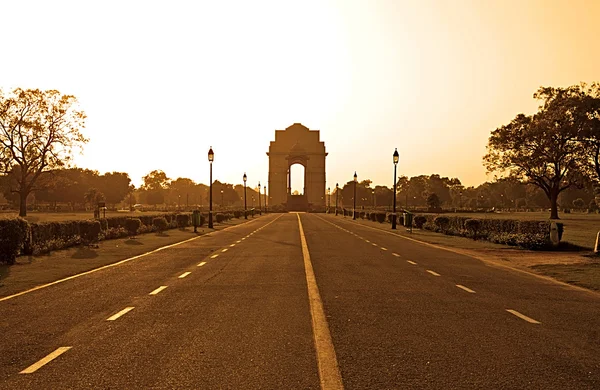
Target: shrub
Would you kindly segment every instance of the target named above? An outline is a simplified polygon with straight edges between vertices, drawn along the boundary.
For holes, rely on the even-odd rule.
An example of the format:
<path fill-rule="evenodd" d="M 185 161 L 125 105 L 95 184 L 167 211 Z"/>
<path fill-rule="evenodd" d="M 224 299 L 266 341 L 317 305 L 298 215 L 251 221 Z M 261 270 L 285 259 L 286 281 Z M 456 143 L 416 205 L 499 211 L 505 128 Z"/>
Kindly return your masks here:
<path fill-rule="evenodd" d="M 154 226 L 157 231 L 161 232 L 167 229 L 168 225 L 168 223 L 165 217 L 154 217 L 152 221 L 152 225 Z"/>
<path fill-rule="evenodd" d="M 101 228 L 101 230 L 105 231 L 106 230 L 108 229 L 108 222 L 106 218 L 100 218 L 99 220 Z"/>
<path fill-rule="evenodd" d="M 376 213 L 376 216 L 377 222 L 382 223 L 384 223 L 386 219 L 386 217 L 385 213 Z"/>
<path fill-rule="evenodd" d="M 444 216 L 438 216 L 434 219 L 434 223 L 442 232 L 446 233 L 448 229 L 450 224 L 450 220 L 448 217 Z"/>
<path fill-rule="evenodd" d="M 237 219 L 241 218 L 242 214 L 242 212 L 238 210 L 235 210 L 233 213 L 235 218 L 239 218 Z"/>
<path fill-rule="evenodd" d="M 190 218 L 191 220 L 190 214 L 177 214 L 176 217 L 176 222 L 178 227 L 181 228 L 186 227 L 190 225 Z"/>
<path fill-rule="evenodd" d="M 467 219 L 465 222 L 465 227 L 470 234 L 471 234 L 474 239 L 477 239 L 477 236 L 480 229 L 481 225 L 480 221 L 477 219 Z"/>
<path fill-rule="evenodd" d="M 125 228 L 130 237 L 135 237 L 142 224 L 140 219 L 138 218 L 128 218 L 125 222 Z"/>
<path fill-rule="evenodd" d="M 101 230 L 101 225 L 99 221 L 95 220 L 84 220 L 79 222 L 79 234 L 81 238 L 82 243 L 89 244 L 98 241 Z"/>
<path fill-rule="evenodd" d="M 215 216 L 215 220 L 217 223 L 221 223 L 225 221 L 226 219 L 225 215 L 221 213 L 217 213 Z"/>
<path fill-rule="evenodd" d="M 414 226 L 420 230 L 427 221 L 426 217 L 421 215 L 416 215 L 413 220 Z"/>
<path fill-rule="evenodd" d="M 29 226 L 26 220 L 19 218 L 12 218 L 0 220 L 0 263 L 3 262 L 9 264 L 14 264 L 16 258 L 22 249 L 25 247 L 28 240 L 29 232 Z"/>

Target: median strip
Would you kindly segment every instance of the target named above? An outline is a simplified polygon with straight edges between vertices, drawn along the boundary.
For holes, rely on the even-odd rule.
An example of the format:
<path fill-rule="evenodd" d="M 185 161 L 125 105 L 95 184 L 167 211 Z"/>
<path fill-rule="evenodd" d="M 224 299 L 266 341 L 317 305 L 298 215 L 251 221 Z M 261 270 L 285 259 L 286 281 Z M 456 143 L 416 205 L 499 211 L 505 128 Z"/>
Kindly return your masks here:
<path fill-rule="evenodd" d="M 324 310 L 312 265 L 308 248 L 301 221 L 300 215 L 297 213 L 304 264 L 312 323 L 313 335 L 316 353 L 321 389 L 343 389 L 342 380 L 333 343 Z"/>
<path fill-rule="evenodd" d="M 73 347 L 69 346 L 67 347 L 61 347 L 56 350 L 37 362 L 25 369 L 20 372 L 20 374 L 30 374 L 36 371 L 40 368 L 56 358 L 67 351 Z"/>
<path fill-rule="evenodd" d="M 122 310 L 108 318 L 107 317 L 107 321 L 114 321 L 125 314 L 134 309 L 134 307 L 126 307 L 126 308 Z"/>
<path fill-rule="evenodd" d="M 160 286 L 160 287 L 154 290 L 150 293 L 148 294 L 151 295 L 156 295 L 168 287 L 169 286 Z"/>
<path fill-rule="evenodd" d="M 534 324 L 540 324 L 540 322 L 533 319 L 515 310 L 511 309 L 506 309 L 506 311 L 528 322 Z"/>

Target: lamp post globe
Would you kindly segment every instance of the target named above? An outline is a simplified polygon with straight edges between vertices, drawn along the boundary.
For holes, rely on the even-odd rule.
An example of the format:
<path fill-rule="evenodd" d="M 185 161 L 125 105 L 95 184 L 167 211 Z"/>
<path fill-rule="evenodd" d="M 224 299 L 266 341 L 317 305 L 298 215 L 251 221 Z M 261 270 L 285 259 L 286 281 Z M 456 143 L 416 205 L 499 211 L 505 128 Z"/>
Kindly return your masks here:
<path fill-rule="evenodd" d="M 397 219 L 396 212 L 396 205 L 397 183 L 397 165 L 399 161 L 399 154 L 396 147 L 394 154 L 393 152 L 393 156 L 394 170 L 393 193 L 393 213 L 392 224 L 391 228 L 395 230 L 396 228 Z"/>
<path fill-rule="evenodd" d="M 258 197 L 259 209 L 258 211 L 260 216 L 262 214 L 261 199 L 261 195 L 260 190 L 261 192 L 261 185 L 259 180 L 258 185 Z"/>
<path fill-rule="evenodd" d="M 212 201 L 212 187 L 213 183 L 212 176 L 212 166 L 214 159 L 214 154 L 213 150 L 211 146 L 208 152 L 208 158 L 210 166 L 210 176 L 209 181 L 210 179 L 209 198 L 209 213 L 208 228 L 213 228 L 213 222 Z"/>
<path fill-rule="evenodd" d="M 340 184 L 336 183 L 336 193 L 335 210 L 335 214 L 337 217 L 338 213 L 338 197 L 339 189 L 339 185 Z"/>
<path fill-rule="evenodd" d="M 246 220 L 247 218 L 247 207 L 246 192 L 246 188 L 247 176 L 245 172 L 243 176 L 244 188 L 244 216 Z"/>
<path fill-rule="evenodd" d="M 357 174 L 355 170 L 354 177 L 354 188 L 353 207 L 353 220 L 356 220 L 356 192 L 357 178 Z"/>

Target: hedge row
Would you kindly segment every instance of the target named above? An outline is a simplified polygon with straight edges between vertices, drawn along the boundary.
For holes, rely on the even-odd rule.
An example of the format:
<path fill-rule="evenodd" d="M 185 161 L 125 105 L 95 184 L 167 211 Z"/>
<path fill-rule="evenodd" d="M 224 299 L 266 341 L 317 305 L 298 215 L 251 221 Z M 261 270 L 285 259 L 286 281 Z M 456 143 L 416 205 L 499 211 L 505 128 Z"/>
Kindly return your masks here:
<path fill-rule="evenodd" d="M 468 217 L 426 214 L 414 214 L 413 219 L 413 227 L 446 234 L 486 240 L 496 243 L 514 246 L 518 246 L 529 249 L 548 249 L 552 247 L 550 239 L 550 222 L 542 221 L 503 219 L 473 218 Z M 357 211 L 357 218 L 367 219 L 381 223 L 385 221 L 390 222 L 393 218 L 392 214 L 378 211 Z M 562 240 L 564 228 L 563 223 L 557 223 L 559 240 Z M 403 213 L 397 213 L 398 224 L 402 226 L 404 221 Z M 352 216 L 352 209 L 343 209 L 343 216 Z"/>
<path fill-rule="evenodd" d="M 139 234 L 160 231 L 167 229 L 188 227 L 192 225 L 192 213 L 166 213 L 160 214 L 141 215 L 133 217 L 123 216 L 104 218 L 97 220 L 73 220 L 54 222 L 29 223 L 22 218 L 0 219 L 0 263 L 13 264 L 19 254 L 36 255 L 81 244 L 88 244 L 102 240 L 132 236 Z M 236 210 L 232 212 L 215 214 L 215 222 L 220 223 L 235 217 L 239 218 L 243 216 L 243 211 Z M 209 214 L 205 213 L 201 215 L 200 226 L 206 223 Z"/>

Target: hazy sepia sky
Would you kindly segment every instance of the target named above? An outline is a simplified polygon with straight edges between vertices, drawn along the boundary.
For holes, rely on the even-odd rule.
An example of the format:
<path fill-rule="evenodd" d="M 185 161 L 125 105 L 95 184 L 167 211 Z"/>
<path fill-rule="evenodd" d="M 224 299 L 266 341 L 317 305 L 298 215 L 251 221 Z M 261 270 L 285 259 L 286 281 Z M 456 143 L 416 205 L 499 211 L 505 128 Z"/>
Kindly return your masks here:
<path fill-rule="evenodd" d="M 276 129 L 283 129 L 296 122 L 320 131 L 327 150 L 327 186 L 351 180 L 355 169 L 360 179 L 369 178 L 377 184 L 391 186 L 393 177 L 392 153 L 397 146 L 400 153 L 399 175 L 438 174 L 460 178 L 465 185 L 477 185 L 487 179 L 481 161 L 489 133 L 521 112 L 533 112 L 537 106 L 531 95 L 541 85 L 563 86 L 599 80 L 600 1 L 519 0 L 427 1 L 375 0 L 265 1 L 55 1 L 1 0 L 2 59 L 0 63 L 0 86 L 5 89 L 16 87 L 54 89 L 77 96 L 88 117 L 85 133 L 91 140 L 82 156 L 75 157 L 78 166 L 104 171 L 127 171 L 137 185 L 145 173 L 162 168 L 171 178 L 184 177 L 208 183 L 207 149 L 212 145 L 215 152 L 214 179 L 239 184 L 245 170 L 252 185 L 267 181 L 268 165 L 267 149 Z"/>

